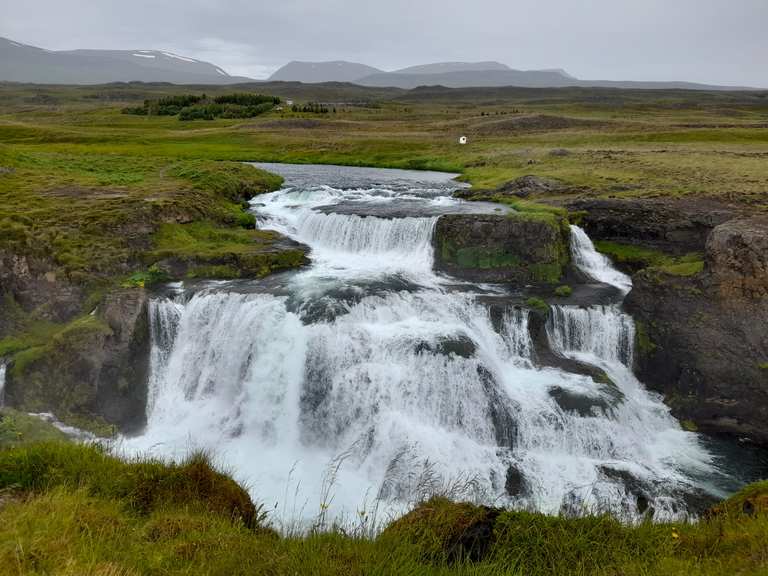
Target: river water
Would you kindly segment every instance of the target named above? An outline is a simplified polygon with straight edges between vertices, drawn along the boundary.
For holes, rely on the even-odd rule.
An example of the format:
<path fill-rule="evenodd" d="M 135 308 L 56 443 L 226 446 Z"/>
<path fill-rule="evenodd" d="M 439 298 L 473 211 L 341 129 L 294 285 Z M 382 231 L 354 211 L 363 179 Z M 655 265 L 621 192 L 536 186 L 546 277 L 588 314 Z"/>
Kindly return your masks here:
<path fill-rule="evenodd" d="M 631 288 L 631 280 L 611 266 L 579 228 L 572 229 L 574 262 L 599 300 L 553 307 L 545 328 L 549 348 L 560 357 L 599 368 L 607 379 L 540 365 L 529 326 L 531 318 L 524 296 L 502 286 L 466 284 L 433 271 L 432 234 L 440 213 L 499 211 L 494 205 L 467 203 L 450 197 L 458 185 L 449 174 L 319 166 L 262 165 L 286 178 L 283 190 L 257 197 L 252 206 L 261 228 L 276 230 L 311 247 L 311 267 L 262 280 L 177 286 L 151 301 L 153 348 L 147 428 L 141 436 L 123 439 L 124 450 L 180 459 L 192 449 L 206 448 L 263 502 L 283 528 L 324 515 L 349 522 L 372 508 L 393 513 L 434 492 L 499 505 L 555 513 L 610 512 L 631 521 L 651 512 L 656 519 L 677 518 L 696 511 L 698 504 L 731 491 L 741 481 L 723 473 L 723 457 L 709 441 L 681 428 L 657 395 L 648 392 L 632 373 L 634 330 L 632 319 L 621 311 L 621 300 Z"/>

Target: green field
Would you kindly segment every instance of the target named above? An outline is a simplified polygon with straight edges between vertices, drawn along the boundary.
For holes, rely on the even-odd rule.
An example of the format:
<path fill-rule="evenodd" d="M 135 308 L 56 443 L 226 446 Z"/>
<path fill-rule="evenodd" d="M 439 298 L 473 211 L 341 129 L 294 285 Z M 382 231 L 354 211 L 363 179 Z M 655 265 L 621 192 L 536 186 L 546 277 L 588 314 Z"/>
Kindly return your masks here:
<path fill-rule="evenodd" d="M 0 258 L 26 258 L 46 265 L 48 281 L 78 293 L 78 309 L 59 316 L 46 302 L 18 302 L 4 289 L 0 290 L 0 357 L 15 356 L 13 371 L 67 349 L 61 344 L 109 330 L 92 312 L 107 292 L 169 280 L 166 262 L 184 262 L 182 278 L 259 276 L 305 263 L 303 252 L 275 248 L 276 235 L 256 230 L 244 203 L 253 196 L 280 187 L 281 179 L 247 165 L 243 161 L 322 163 L 453 171 L 476 188 L 479 197 L 495 198 L 495 187 L 528 173 L 561 181 L 558 193 L 515 204 L 516 209 L 547 219 L 567 216 L 559 206 L 578 198 L 668 198 L 711 202 L 749 213 L 768 212 L 768 91 L 751 93 L 574 89 L 376 89 L 339 85 L 315 86 L 279 83 L 238 87 L 303 103 L 324 102 L 328 114 L 295 112 L 285 106 L 254 118 L 182 121 L 177 118 L 123 114 L 122 108 L 141 106 L 144 100 L 186 93 L 216 95 L 232 88 L 130 84 L 90 87 L 53 87 L 0 84 Z M 26 442 L 57 440 L 59 433 L 8 409 L 0 417 L 0 573 L 123 576 L 142 574 L 599 574 L 603 575 L 698 574 L 765 574 L 768 569 L 768 509 L 765 484 L 753 487 L 697 525 L 644 523 L 632 528 L 602 516 L 574 519 L 506 512 L 489 520 L 485 509 L 433 499 L 374 539 L 367 524 L 349 533 L 325 524 L 307 536 L 275 534 L 263 513 L 231 479 L 216 473 L 202 456 L 176 467 L 154 462 L 123 462 L 92 448 Z M 635 246 L 604 242 L 600 248 L 628 267 L 648 267 L 683 276 L 698 273 L 703 265 L 700 254 L 672 256 Z M 492 536 L 481 558 L 456 545 L 472 525 L 485 520 Z M 457 144 L 461 134 L 469 137 L 467 146 Z"/>

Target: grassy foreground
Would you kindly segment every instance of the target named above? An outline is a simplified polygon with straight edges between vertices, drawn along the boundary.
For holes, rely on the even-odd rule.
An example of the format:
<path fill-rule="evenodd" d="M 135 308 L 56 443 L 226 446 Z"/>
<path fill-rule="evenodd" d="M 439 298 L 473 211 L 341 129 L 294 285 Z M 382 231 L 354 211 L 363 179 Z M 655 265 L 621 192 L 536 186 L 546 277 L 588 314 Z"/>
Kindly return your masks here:
<path fill-rule="evenodd" d="M 643 524 L 627 527 L 606 516 L 578 518 L 552 517 L 526 512 L 508 512 L 432 498 L 389 526 L 376 537 L 331 529 L 300 536 L 280 536 L 269 527 L 269 515 L 252 503 L 246 491 L 226 475 L 215 470 L 206 455 L 194 454 L 184 463 L 171 465 L 149 460 L 121 461 L 98 447 L 49 442 L 0 449 L 0 564 L 4 575 L 54 574 L 59 575 L 130 576 L 144 574 L 244 575 L 267 574 L 321 574 L 335 575 L 380 574 L 638 575 L 657 574 L 682 575 L 765 574 L 768 569 L 768 483 L 752 485 L 715 509 L 698 524 Z"/>

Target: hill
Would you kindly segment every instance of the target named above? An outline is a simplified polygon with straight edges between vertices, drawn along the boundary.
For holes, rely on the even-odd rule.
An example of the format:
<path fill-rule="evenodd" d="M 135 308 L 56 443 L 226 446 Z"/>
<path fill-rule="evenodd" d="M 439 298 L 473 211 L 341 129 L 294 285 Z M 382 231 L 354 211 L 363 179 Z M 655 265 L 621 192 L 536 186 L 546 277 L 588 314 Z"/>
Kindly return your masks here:
<path fill-rule="evenodd" d="M 281 68 L 270 77 L 268 81 L 296 81 L 304 83 L 341 82 L 353 82 L 367 76 L 382 73 L 379 69 L 359 63 L 342 61 L 320 62 L 306 62 L 292 61 Z"/>
<path fill-rule="evenodd" d="M 230 76 L 226 71 L 213 64 L 164 51 L 148 50 L 90 50 L 52 51 L 20 43 L 0 37 L 0 81 L 22 82 L 48 84 L 99 84 L 124 81 L 163 82 L 194 84 L 229 84 L 247 81 L 247 78 Z"/>

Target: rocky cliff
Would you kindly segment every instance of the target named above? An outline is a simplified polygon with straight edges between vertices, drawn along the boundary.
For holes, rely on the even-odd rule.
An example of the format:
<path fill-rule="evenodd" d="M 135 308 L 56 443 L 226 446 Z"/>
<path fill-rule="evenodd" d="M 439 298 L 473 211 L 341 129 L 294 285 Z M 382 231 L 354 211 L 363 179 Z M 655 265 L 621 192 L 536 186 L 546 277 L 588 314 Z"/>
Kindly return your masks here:
<path fill-rule="evenodd" d="M 529 215 L 513 213 L 509 215 L 471 215 L 467 214 L 447 215 L 439 218 L 435 233 L 435 264 L 437 269 L 459 278 L 479 282 L 503 282 L 519 284 L 553 284 L 559 282 L 569 261 L 569 236 L 561 221 L 555 215 Z"/>
<path fill-rule="evenodd" d="M 146 291 L 137 288 L 122 290 L 108 294 L 101 305 L 90 315 L 75 320 L 42 344 L 31 347 L 17 354 L 7 374 L 6 400 L 10 405 L 27 412 L 54 412 L 58 418 L 88 427 L 102 428 L 104 424 L 113 425 L 126 432 L 140 428 L 145 422 L 146 386 L 149 365 L 150 343 Z"/>
<path fill-rule="evenodd" d="M 706 243 L 705 267 L 702 273 L 692 276 L 676 276 L 650 269 L 634 275 L 634 288 L 626 300 L 626 307 L 639 323 L 637 366 L 640 378 L 651 387 L 663 393 L 676 415 L 706 430 L 732 434 L 764 444 L 768 443 L 768 217 L 758 217 L 747 219 L 734 219 L 717 226 L 709 233 Z"/>

